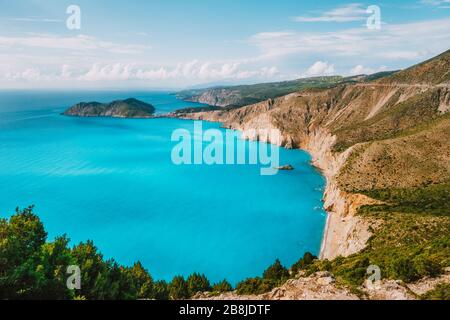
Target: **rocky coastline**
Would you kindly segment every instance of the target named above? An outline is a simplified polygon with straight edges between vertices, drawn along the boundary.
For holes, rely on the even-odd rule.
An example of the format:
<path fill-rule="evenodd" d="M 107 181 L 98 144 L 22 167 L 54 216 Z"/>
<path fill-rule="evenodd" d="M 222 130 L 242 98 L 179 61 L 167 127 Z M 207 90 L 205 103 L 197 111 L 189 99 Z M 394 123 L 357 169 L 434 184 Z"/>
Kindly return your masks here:
<path fill-rule="evenodd" d="M 270 123 L 260 122 L 259 125 L 242 127 L 235 122 L 231 122 L 219 112 L 199 112 L 201 113 L 177 114 L 177 118 L 189 120 L 198 120 L 222 123 L 223 127 L 241 131 L 244 139 L 257 140 L 288 148 L 299 148 L 311 154 L 312 158 L 312 165 L 319 169 L 326 179 L 326 185 L 323 198 L 324 206 L 328 214 L 321 247 L 320 258 L 330 260 L 339 256 L 348 256 L 363 249 L 371 235 L 368 229 L 369 224 L 355 214 L 360 206 L 373 203 L 373 200 L 362 195 L 351 195 L 339 189 L 336 178 L 350 153 L 351 149 L 338 156 L 333 155 L 331 148 L 335 140 L 333 136 L 325 130 L 319 129 L 310 134 L 299 146 L 292 145 L 293 137 L 282 133 L 282 137 L 266 135 L 262 139 L 258 133 L 269 128 L 280 129 Z"/>

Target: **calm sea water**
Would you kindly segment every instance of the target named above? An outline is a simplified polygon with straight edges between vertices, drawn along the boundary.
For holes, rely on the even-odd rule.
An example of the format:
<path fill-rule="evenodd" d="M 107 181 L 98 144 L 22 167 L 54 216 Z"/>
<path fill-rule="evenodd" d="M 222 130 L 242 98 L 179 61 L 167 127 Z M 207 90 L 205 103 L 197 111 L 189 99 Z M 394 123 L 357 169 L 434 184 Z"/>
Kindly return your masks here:
<path fill-rule="evenodd" d="M 307 251 L 318 254 L 326 218 L 321 202 L 324 180 L 309 163 L 310 156 L 302 151 L 280 149 L 281 164 L 291 164 L 297 169 L 274 176 L 260 176 L 261 165 L 202 166 L 175 166 L 171 160 L 171 151 L 175 144 L 171 139 L 172 130 L 183 128 L 193 131 L 193 122 L 170 119 L 137 120 L 69 118 L 59 115 L 64 109 L 77 102 L 94 100 L 105 102 L 115 99 L 134 97 L 153 104 L 160 113 L 196 104 L 179 101 L 171 94 L 159 92 L 29 92 L 10 91 L 0 93 L 0 217 L 8 218 L 17 206 L 36 205 L 36 212 L 44 222 L 50 239 L 66 233 L 71 239 L 73 244 L 92 239 L 107 258 L 115 258 L 119 263 L 129 265 L 138 260 L 144 264 L 155 278 L 170 280 L 175 274 L 188 275 L 193 272 L 204 272 L 213 282 L 226 278 L 233 283 L 245 278 L 258 275 L 278 257 L 285 265 L 291 265 Z M 240 141 L 248 148 L 256 148 L 258 143 Z M 204 123 L 203 128 L 219 128 L 218 124 Z"/>

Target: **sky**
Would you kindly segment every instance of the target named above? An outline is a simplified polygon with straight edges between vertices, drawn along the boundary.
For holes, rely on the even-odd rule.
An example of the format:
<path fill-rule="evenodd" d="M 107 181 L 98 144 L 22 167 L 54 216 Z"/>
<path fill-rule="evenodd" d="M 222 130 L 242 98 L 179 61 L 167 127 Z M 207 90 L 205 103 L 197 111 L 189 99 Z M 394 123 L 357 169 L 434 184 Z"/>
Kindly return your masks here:
<path fill-rule="evenodd" d="M 450 49 L 450 0 L 373 0 L 366 2 L 327 0 L 306 1 L 290 0 L 133 0 L 122 1 L 93 0 L 0 0 L 0 89 L 23 88 L 29 89 L 50 88 L 120 88 L 175 89 L 222 84 L 240 84 L 288 80 L 313 76 L 370 74 L 381 71 L 403 69 Z"/>

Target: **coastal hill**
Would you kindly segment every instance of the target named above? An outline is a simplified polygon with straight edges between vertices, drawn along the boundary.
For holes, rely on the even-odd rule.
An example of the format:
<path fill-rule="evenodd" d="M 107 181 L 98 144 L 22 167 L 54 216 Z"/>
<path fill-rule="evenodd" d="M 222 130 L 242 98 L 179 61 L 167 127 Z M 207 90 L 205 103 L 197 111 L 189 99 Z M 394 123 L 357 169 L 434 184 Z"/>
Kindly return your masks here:
<path fill-rule="evenodd" d="M 279 82 L 257 84 L 251 85 L 229 86 L 216 87 L 203 89 L 197 89 L 181 91 L 177 94 L 178 98 L 188 101 L 203 103 L 216 107 L 227 107 L 229 108 L 240 107 L 279 97 L 308 88 L 329 88 L 339 84 L 364 82 L 374 80 L 393 73 L 389 72 L 382 72 L 371 75 L 360 75 L 349 77 L 333 76 L 315 77 Z"/>
<path fill-rule="evenodd" d="M 266 137 L 263 130 L 270 128 L 279 129 L 283 138 L 281 145 L 287 148 L 301 148 L 311 153 L 315 165 L 321 169 L 327 180 L 324 198 L 324 206 L 329 214 L 320 260 L 307 272 L 331 272 L 336 281 L 362 291 L 368 265 L 377 265 L 386 281 L 402 280 L 406 285 L 427 277 L 437 277 L 450 267 L 450 96 L 450 50 L 434 58 L 405 70 L 366 81 L 338 84 L 330 88 L 310 88 L 240 108 L 229 110 L 177 114 L 183 118 L 222 122 L 225 127 L 242 131 L 247 139 L 271 142 L 272 137 Z M 450 282 L 447 277 L 447 291 Z"/>
<path fill-rule="evenodd" d="M 64 112 L 64 115 L 70 116 L 87 117 L 105 117 L 128 118 L 152 118 L 155 111 L 154 106 L 130 97 L 129 99 L 123 100 L 118 100 L 107 104 L 96 102 L 84 103 L 86 102 L 79 103 L 73 106 Z"/>

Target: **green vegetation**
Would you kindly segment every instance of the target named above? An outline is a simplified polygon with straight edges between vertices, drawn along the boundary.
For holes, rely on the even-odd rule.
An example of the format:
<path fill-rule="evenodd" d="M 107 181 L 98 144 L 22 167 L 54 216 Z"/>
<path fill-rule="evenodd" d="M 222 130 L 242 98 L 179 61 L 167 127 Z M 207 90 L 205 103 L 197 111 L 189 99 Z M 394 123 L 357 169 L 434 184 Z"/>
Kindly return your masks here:
<path fill-rule="evenodd" d="M 431 89 L 421 94 L 416 95 L 409 99 L 397 104 L 400 96 L 400 92 L 393 95 L 386 104 L 385 111 L 380 112 L 370 119 L 358 122 L 354 122 L 333 132 L 338 138 L 337 142 L 332 149 L 337 152 L 341 152 L 358 143 L 390 139 L 415 133 L 420 129 L 427 129 L 430 125 L 434 124 L 436 119 L 449 118 L 449 115 L 441 116 L 438 110 L 442 97 L 446 94 L 444 90 L 439 88 L 435 89 Z"/>
<path fill-rule="evenodd" d="M 208 279 L 203 275 L 193 274 L 186 280 L 179 275 L 169 284 L 164 281 L 154 281 L 146 269 L 138 262 L 131 267 L 120 266 L 113 260 L 105 260 L 92 241 L 88 241 L 69 248 L 69 240 L 66 236 L 58 237 L 52 242 L 46 242 L 47 234 L 41 221 L 33 212 L 33 206 L 22 210 L 17 209 L 15 214 L 8 220 L 0 218 L 0 299 L 54 299 L 101 300 L 105 299 L 112 300 L 158 299 L 159 300 L 188 298 L 199 291 L 206 291 L 211 289 Z M 77 265 L 81 271 L 81 288 L 77 290 L 68 290 L 66 283 L 68 277 L 67 266 Z M 232 290 L 231 285 L 224 281 L 214 286 L 216 290 L 223 292 Z"/>
<path fill-rule="evenodd" d="M 269 280 L 258 277 L 254 278 L 249 278 L 239 283 L 238 284 L 236 288 L 238 294 L 241 295 L 255 295 L 262 294 L 268 292 L 269 292 L 275 287 L 274 283 L 273 283 Z"/>
<path fill-rule="evenodd" d="M 416 188 L 394 189 L 382 189 L 366 191 L 360 192 L 372 198 L 385 202 L 385 204 L 365 206 L 360 209 L 362 213 L 381 212 L 401 212 L 411 214 L 419 214 L 441 216 L 446 216 L 450 217 L 450 182 L 446 182 L 446 183 L 434 185 L 429 185 Z"/>
<path fill-rule="evenodd" d="M 239 283 L 236 288 L 238 295 L 256 295 L 265 293 L 270 291 L 276 287 L 284 284 L 289 278 L 294 277 L 298 274 L 298 271 L 307 269 L 317 258 L 307 251 L 302 258 L 291 267 L 291 273 L 283 266 L 279 260 L 277 259 L 274 264 L 264 271 L 262 278 L 261 277 L 249 278 Z"/>
<path fill-rule="evenodd" d="M 296 274 L 301 270 L 303 270 L 307 269 L 316 259 L 317 261 L 317 257 L 308 252 L 306 252 L 302 258 L 291 267 L 291 273 L 295 275 Z"/>
<path fill-rule="evenodd" d="M 175 276 L 169 286 L 169 297 L 174 300 L 185 299 L 189 298 L 189 288 L 187 283 L 185 279 L 181 276 Z"/>
<path fill-rule="evenodd" d="M 215 295 L 233 290 L 232 286 L 225 280 L 211 286 L 205 275 L 195 273 L 186 278 L 176 275 L 170 283 L 163 281 L 154 281 L 146 269 L 138 262 L 131 267 L 120 266 L 113 260 L 105 260 L 92 241 L 88 241 L 69 248 L 69 240 L 66 236 L 58 237 L 52 242 L 46 242 L 47 234 L 42 223 L 33 212 L 33 207 L 18 211 L 8 220 L 0 219 L 0 299 L 67 299 L 88 300 L 117 299 L 121 300 L 152 299 L 162 300 L 190 298 L 199 292 L 211 292 Z M 409 215 L 401 212 L 378 211 L 377 207 L 365 207 L 359 212 L 369 218 L 383 221 L 369 241 L 368 247 L 361 252 L 346 258 L 340 257 L 332 261 L 319 261 L 313 254 L 307 253 L 291 267 L 290 272 L 278 260 L 264 271 L 262 277 L 249 278 L 239 283 L 236 288 L 238 294 L 245 295 L 266 293 L 283 284 L 290 278 L 295 277 L 301 269 L 309 274 L 319 271 L 331 271 L 340 283 L 355 289 L 367 278 L 367 266 L 374 264 L 381 268 L 383 278 L 399 279 L 409 283 L 427 276 L 434 277 L 442 273 L 443 268 L 450 266 L 450 239 L 448 235 L 450 228 L 450 219 L 448 215 L 415 212 Z M 69 265 L 78 265 L 81 271 L 81 290 L 68 290 L 66 285 L 67 275 L 66 270 Z M 395 199 L 415 199 L 415 194 L 408 191 L 408 197 L 399 196 L 404 193 L 390 190 L 371 193 L 375 197 L 391 200 L 398 209 Z M 448 298 L 448 286 L 442 286 L 422 298 L 433 299 Z M 439 188 L 429 187 L 431 191 L 442 192 Z"/>
<path fill-rule="evenodd" d="M 211 286 L 209 281 L 205 275 L 196 273 L 191 275 L 186 279 L 182 276 L 175 276 L 170 283 L 163 281 L 155 281 L 139 261 L 131 267 L 120 266 L 113 260 L 105 260 L 91 240 L 69 248 L 69 240 L 66 236 L 58 237 L 52 242 L 46 242 L 47 234 L 41 221 L 33 212 L 33 206 L 22 210 L 17 209 L 15 214 L 9 220 L 0 218 L 0 299 L 51 299 L 64 300 L 68 299 L 85 300 L 125 300 L 148 299 L 164 300 L 173 299 L 186 299 L 190 298 L 199 292 L 211 292 L 216 295 L 234 290 L 228 281 L 224 280 Z M 256 278 L 247 280 L 238 286 L 241 293 L 263 293 L 269 291 L 275 286 L 283 284 L 289 277 L 289 271 L 278 260 L 265 271 L 262 279 Z M 68 290 L 66 283 L 68 277 L 67 266 L 79 266 L 81 273 L 81 288 L 76 290 Z M 295 271 L 308 266 L 315 257 L 308 253 L 295 264 Z"/>
<path fill-rule="evenodd" d="M 130 97 L 129 99 L 123 100 L 119 100 L 106 104 L 96 102 L 82 103 L 73 106 L 64 112 L 64 115 L 70 116 L 91 117 L 110 117 L 133 118 L 147 118 L 152 117 L 155 111 L 154 106 Z"/>
<path fill-rule="evenodd" d="M 209 281 L 206 277 L 206 276 L 202 274 L 194 273 L 188 277 L 187 281 L 189 296 L 192 296 L 200 292 L 207 292 L 211 291 L 211 286 Z"/>
<path fill-rule="evenodd" d="M 328 77 L 315 77 L 281 82 L 250 85 L 216 87 L 212 88 L 191 90 L 182 91 L 177 94 L 178 98 L 189 100 L 193 99 L 205 93 L 225 93 L 229 101 L 234 101 L 227 106 L 229 107 L 240 107 L 279 97 L 305 89 L 316 88 L 328 88 L 342 83 L 353 82 L 353 79 L 349 79 L 338 76 L 332 76 Z"/>
<path fill-rule="evenodd" d="M 226 107 L 233 108 L 240 107 L 283 96 L 303 90 L 316 88 L 321 89 L 330 88 L 342 84 L 348 84 L 372 81 L 386 77 L 395 73 L 397 71 L 388 71 L 372 74 L 374 75 L 361 75 L 349 77 L 334 76 L 305 78 L 289 81 L 249 85 L 231 86 L 220 86 L 209 88 L 180 91 L 177 95 L 180 99 L 197 101 L 200 96 L 204 94 L 210 94 L 211 96 L 224 97 L 219 107 Z M 184 109 L 182 113 L 190 113 L 196 110 Z M 200 111 L 210 111 L 215 109 L 205 109 Z"/>
<path fill-rule="evenodd" d="M 418 83 L 435 84 L 444 83 L 450 81 L 450 74 L 448 71 L 448 66 L 450 63 L 450 49 L 441 54 L 419 64 L 397 73 L 386 79 L 388 81 L 392 83 Z"/>
<path fill-rule="evenodd" d="M 421 297 L 423 300 L 450 300 L 450 284 L 440 284 L 433 290 L 427 293 Z"/>
<path fill-rule="evenodd" d="M 450 218 L 449 205 L 450 185 L 448 183 L 439 185 L 431 185 L 419 188 L 374 190 L 361 192 L 373 198 L 386 202 L 386 204 L 365 206 L 361 207 L 358 213 L 374 223 L 376 229 L 373 236 L 369 239 L 368 246 L 363 251 L 346 258 L 340 257 L 332 261 L 316 261 L 309 269 L 309 273 L 321 270 L 332 272 L 342 283 L 353 286 L 360 286 L 367 277 L 366 272 L 368 265 L 376 265 L 380 267 L 383 278 L 388 279 L 402 280 L 407 283 L 413 282 L 425 277 L 435 277 L 442 273 L 444 268 L 450 266 Z"/>
<path fill-rule="evenodd" d="M 174 112 L 175 115 L 187 114 L 201 112 L 207 112 L 219 110 L 222 110 L 222 108 L 213 106 L 207 106 L 205 107 L 191 107 L 179 109 L 175 111 Z"/>
<path fill-rule="evenodd" d="M 232 285 L 225 279 L 220 282 L 215 284 L 214 284 L 211 291 L 217 294 L 233 291 Z"/>

